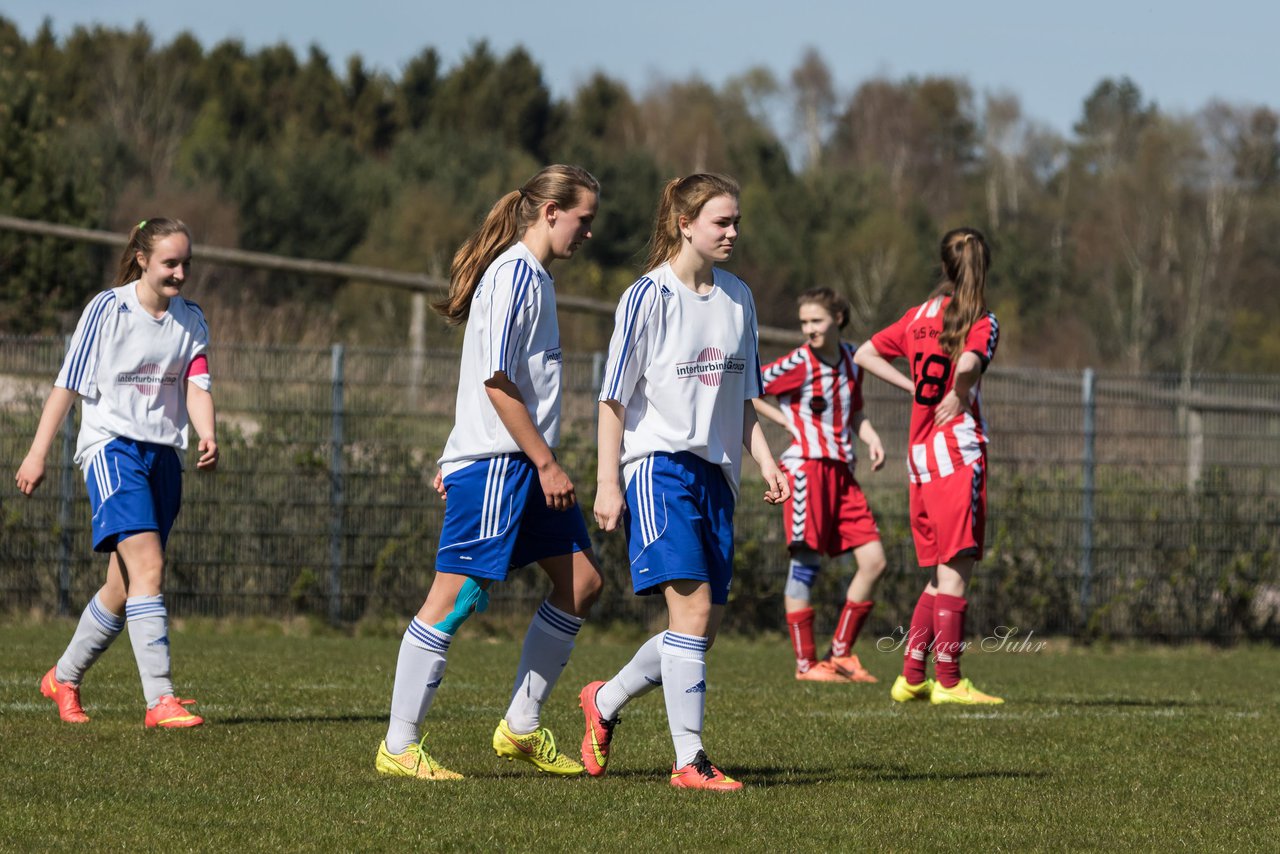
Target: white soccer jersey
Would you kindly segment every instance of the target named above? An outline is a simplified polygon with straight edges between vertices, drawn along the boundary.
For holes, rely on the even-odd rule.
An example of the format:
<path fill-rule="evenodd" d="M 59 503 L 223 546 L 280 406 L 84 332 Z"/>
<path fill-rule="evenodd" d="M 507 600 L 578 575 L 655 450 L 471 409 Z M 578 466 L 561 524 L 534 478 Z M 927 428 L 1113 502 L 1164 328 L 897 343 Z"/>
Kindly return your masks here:
<path fill-rule="evenodd" d="M 562 362 L 553 279 L 523 242 L 517 242 L 491 263 L 474 292 L 464 335 L 454 426 L 439 462 L 446 476 L 471 461 L 521 450 L 500 420 L 486 392 L 485 382 L 501 371 L 518 387 L 534 424 L 550 447 L 558 445 L 560 423 Z"/>
<path fill-rule="evenodd" d="M 171 298 L 165 315 L 155 318 L 140 303 L 136 295 L 137 281 L 100 292 L 83 311 L 55 384 L 82 395 L 82 415 L 75 460 L 82 467 L 98 448 L 118 437 L 172 446 L 180 450 L 187 448 L 186 379 L 209 391 L 211 381 L 206 370 L 191 374 L 192 363 L 208 349 L 208 326 L 200 307 L 180 297 Z"/>
<path fill-rule="evenodd" d="M 720 269 L 714 269 L 714 289 L 702 296 L 692 291 L 664 264 L 636 281 L 620 298 L 600 399 L 620 402 L 625 408 L 621 461 L 628 481 L 640 461 L 654 452 L 691 452 L 719 466 L 737 495 L 743 447 L 744 402 L 762 394 L 756 312 L 751 291 L 741 279 Z"/>

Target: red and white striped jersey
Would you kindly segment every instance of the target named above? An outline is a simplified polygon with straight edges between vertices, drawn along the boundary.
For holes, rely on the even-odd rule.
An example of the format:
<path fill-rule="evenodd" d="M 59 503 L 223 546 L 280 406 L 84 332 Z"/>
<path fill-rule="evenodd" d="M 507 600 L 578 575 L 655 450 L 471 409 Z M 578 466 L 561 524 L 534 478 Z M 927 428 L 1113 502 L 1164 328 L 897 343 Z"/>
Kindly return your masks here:
<path fill-rule="evenodd" d="M 852 361 L 856 346 L 841 341 L 838 362 L 832 366 L 821 360 L 806 343 L 763 369 L 764 392 L 777 397 L 780 408 L 793 431 L 793 443 L 781 455 L 783 459 L 829 459 L 848 462 L 852 466 L 856 461 L 852 423 L 855 415 L 863 409 L 862 370 Z"/>
<path fill-rule="evenodd" d="M 939 296 L 909 310 L 895 323 L 872 336 L 871 342 L 881 356 L 889 360 L 899 357 L 907 358 L 915 388 L 911 419 L 908 470 L 912 483 L 923 483 L 948 476 L 958 469 L 973 464 L 983 456 L 988 438 L 986 423 L 981 414 L 980 381 L 973 386 L 969 397 L 973 414 L 964 412 L 940 427 L 934 424 L 934 408 L 954 386 L 954 363 L 939 346 L 945 309 L 950 296 Z M 963 348 L 978 355 L 985 371 L 996 350 L 999 328 L 995 315 L 988 312 L 971 326 Z"/>

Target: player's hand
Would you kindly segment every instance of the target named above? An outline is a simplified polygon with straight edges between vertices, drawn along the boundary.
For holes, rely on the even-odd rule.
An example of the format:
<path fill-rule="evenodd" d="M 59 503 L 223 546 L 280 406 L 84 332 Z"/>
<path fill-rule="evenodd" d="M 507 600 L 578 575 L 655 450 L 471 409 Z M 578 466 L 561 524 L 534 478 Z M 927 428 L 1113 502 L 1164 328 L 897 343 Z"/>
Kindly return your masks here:
<path fill-rule="evenodd" d="M 24 495 L 30 496 L 45 478 L 45 463 L 43 458 L 28 455 L 21 464 L 16 474 L 15 479 L 17 487 Z"/>
<path fill-rule="evenodd" d="M 198 444 L 198 450 L 200 454 L 196 464 L 197 469 L 210 472 L 216 469 L 219 458 L 219 452 L 216 440 L 211 438 L 206 439 L 202 438 Z"/>
<path fill-rule="evenodd" d="M 553 460 L 544 467 L 538 470 L 540 482 L 546 501 L 546 506 L 552 509 L 563 511 L 575 506 L 576 502 L 575 488 L 570 479 L 558 463 Z"/>
<path fill-rule="evenodd" d="M 941 426 L 951 421 L 962 412 L 971 412 L 968 401 L 962 400 L 953 389 L 947 393 L 935 408 L 935 426 Z"/>
<path fill-rule="evenodd" d="M 766 491 L 762 499 L 767 503 L 774 505 L 780 504 L 790 497 L 790 488 L 786 477 L 770 459 L 770 464 L 761 468 L 766 484 Z"/>
<path fill-rule="evenodd" d="M 878 436 L 874 436 L 871 441 L 867 442 L 869 457 L 873 471 L 878 471 L 884 466 L 885 460 L 885 453 L 883 445 Z"/>
<path fill-rule="evenodd" d="M 619 526 L 623 515 L 626 509 L 625 500 L 619 484 L 615 482 L 598 483 L 593 510 L 593 514 L 597 524 L 602 531 L 609 532 L 616 530 Z"/>
<path fill-rule="evenodd" d="M 433 479 L 432 486 L 438 494 L 441 500 L 447 500 L 447 493 L 443 485 L 443 474 L 441 470 L 438 469 Z"/>

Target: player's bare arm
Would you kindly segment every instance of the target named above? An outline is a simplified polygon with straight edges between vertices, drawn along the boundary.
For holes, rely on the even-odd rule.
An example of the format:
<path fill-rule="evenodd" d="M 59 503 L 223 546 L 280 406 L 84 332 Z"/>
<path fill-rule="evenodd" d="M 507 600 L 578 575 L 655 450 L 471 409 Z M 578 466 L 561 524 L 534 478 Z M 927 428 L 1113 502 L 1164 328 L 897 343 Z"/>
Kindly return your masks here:
<path fill-rule="evenodd" d="M 593 511 L 597 525 L 605 532 L 613 531 L 618 527 L 625 509 L 625 500 L 621 486 L 620 458 L 625 408 L 618 401 L 608 400 L 599 403 L 597 487 Z"/>
<path fill-rule="evenodd" d="M 761 397 L 751 400 L 757 415 L 782 426 L 787 429 L 789 433 L 798 439 L 799 431 L 789 423 L 780 408 Z"/>
<path fill-rule="evenodd" d="M 51 391 L 46 401 L 36 433 L 28 453 L 20 465 L 15 477 L 17 488 L 25 495 L 30 496 L 44 479 L 46 458 L 58 431 L 65 420 L 76 399 L 76 392 L 69 389 L 55 386 Z"/>
<path fill-rule="evenodd" d="M 536 467 L 548 507 L 558 510 L 565 510 L 576 505 L 575 488 L 568 476 L 556 461 L 552 451 L 530 417 L 526 404 L 517 386 L 502 372 L 497 372 L 485 382 L 486 392 L 500 420 L 521 450 Z"/>
<path fill-rule="evenodd" d="M 972 389 L 981 377 L 982 363 L 978 355 L 971 351 L 966 351 L 957 358 L 953 387 L 938 404 L 935 410 L 935 424 L 940 426 L 952 420 L 962 412 L 971 412 L 970 402 Z"/>
<path fill-rule="evenodd" d="M 878 378 L 913 395 L 916 388 L 909 377 L 896 368 L 878 352 L 872 342 L 868 340 L 861 345 L 855 353 L 854 360 L 857 365 Z"/>
<path fill-rule="evenodd" d="M 758 419 L 752 401 L 748 401 L 744 404 L 743 443 L 760 469 L 766 484 L 766 491 L 762 499 L 769 504 L 780 504 L 790 496 L 790 488 L 786 477 L 778 467 Z"/>
<path fill-rule="evenodd" d="M 216 469 L 219 459 L 219 451 L 216 439 L 216 423 L 214 403 L 210 392 L 192 383 L 188 383 L 187 396 L 187 408 L 190 421 L 199 438 L 198 449 L 200 454 L 196 466 L 198 470 L 211 472 Z"/>
<path fill-rule="evenodd" d="M 874 471 L 878 471 L 883 467 L 885 460 L 885 453 L 883 445 L 878 433 L 873 427 L 869 418 L 860 411 L 854 415 L 854 428 L 857 436 L 868 447 L 868 455 Z"/>

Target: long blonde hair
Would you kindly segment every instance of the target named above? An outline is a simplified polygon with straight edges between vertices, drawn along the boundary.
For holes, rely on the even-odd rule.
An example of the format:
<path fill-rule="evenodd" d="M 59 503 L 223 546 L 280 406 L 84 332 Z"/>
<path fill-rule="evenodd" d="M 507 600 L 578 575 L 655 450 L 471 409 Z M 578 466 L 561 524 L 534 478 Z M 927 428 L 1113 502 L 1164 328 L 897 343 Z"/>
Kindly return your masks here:
<path fill-rule="evenodd" d="M 650 241 L 650 250 L 644 268 L 647 272 L 675 258 L 679 253 L 681 245 L 680 218 L 690 221 L 696 219 L 704 205 L 712 199 L 721 196 L 740 197 L 739 183 L 727 175 L 712 173 L 698 173 L 681 178 L 672 179 L 663 188 Z"/>
<path fill-rule="evenodd" d="M 985 286 L 991 259 L 989 247 L 983 234 L 974 228 L 962 227 L 947 232 L 942 238 L 940 250 L 944 280 L 934 292 L 952 295 L 944 314 L 942 331 L 938 341 L 941 349 L 953 360 L 957 357 L 972 325 L 986 313 Z"/>
<path fill-rule="evenodd" d="M 116 287 L 140 279 L 143 271 L 137 260 L 137 253 L 140 252 L 149 259 L 157 242 L 166 237 L 179 233 L 185 234 L 190 243 L 191 237 L 188 227 L 180 220 L 160 217 L 142 220 L 131 229 L 127 244 L 120 257 L 115 278 L 111 286 Z"/>
<path fill-rule="evenodd" d="M 480 228 L 469 237 L 455 253 L 450 270 L 450 288 L 446 298 L 432 304 L 433 308 L 452 325 L 464 324 L 469 315 L 472 295 L 488 266 L 528 230 L 537 220 L 542 207 L 550 201 L 565 209 L 573 208 L 581 199 L 583 191 L 599 194 L 600 184 L 590 173 L 578 166 L 557 164 L 545 167 L 531 178 L 520 188 L 504 195 L 492 206 Z"/>

